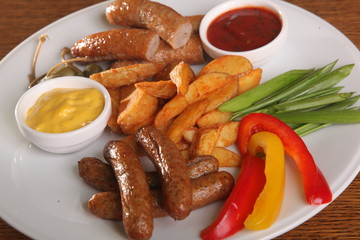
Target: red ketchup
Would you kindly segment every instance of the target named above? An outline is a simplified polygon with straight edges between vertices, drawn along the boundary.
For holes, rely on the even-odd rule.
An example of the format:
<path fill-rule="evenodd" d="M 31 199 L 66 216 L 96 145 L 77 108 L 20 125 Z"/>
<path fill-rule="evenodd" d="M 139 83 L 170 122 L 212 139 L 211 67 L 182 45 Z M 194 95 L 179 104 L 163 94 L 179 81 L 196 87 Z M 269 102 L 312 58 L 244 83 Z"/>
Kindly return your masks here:
<path fill-rule="evenodd" d="M 281 32 L 282 23 L 278 15 L 273 12 L 272 11 L 262 7 L 245 7 L 228 11 L 217 17 L 210 25 L 207 31 L 207 38 L 212 45 L 220 49 L 228 51 L 246 51 L 255 49 L 263 46 L 272 41 Z"/>

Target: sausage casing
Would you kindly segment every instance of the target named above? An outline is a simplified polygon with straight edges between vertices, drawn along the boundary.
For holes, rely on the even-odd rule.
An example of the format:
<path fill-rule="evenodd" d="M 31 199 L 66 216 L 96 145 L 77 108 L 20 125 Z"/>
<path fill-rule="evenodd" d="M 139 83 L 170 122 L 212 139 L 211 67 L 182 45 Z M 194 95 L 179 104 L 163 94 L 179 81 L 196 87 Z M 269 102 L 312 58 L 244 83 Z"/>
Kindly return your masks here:
<path fill-rule="evenodd" d="M 123 26 L 128 26 L 146 28 L 157 32 L 160 36 L 163 39 L 174 49 L 178 48 L 186 44 L 192 32 L 192 25 L 190 21 L 168 6 L 160 3 L 146 0 L 116 0 L 107 7 L 106 12 L 106 17 L 111 24 L 115 24 Z"/>
<path fill-rule="evenodd" d="M 78 169 L 80 177 L 83 178 L 86 183 L 92 187 L 100 191 L 118 191 L 119 187 L 112 169 L 108 164 L 95 157 L 83 157 L 78 163 Z M 201 176 L 209 173 L 218 171 L 219 167 L 219 164 L 216 158 L 212 156 L 198 156 L 193 159 L 187 162 L 189 178 L 193 179 L 197 178 Z M 152 172 L 145 172 L 147 182 L 150 188 L 158 188 L 162 185 L 157 171 Z"/>
<path fill-rule="evenodd" d="M 71 52 L 74 57 L 85 57 L 94 58 L 99 61 L 104 60 L 136 59 L 151 60 L 155 53 L 159 45 L 160 41 L 159 35 L 152 31 L 143 29 L 115 29 L 92 34 L 76 42 L 71 49 Z"/>
<path fill-rule="evenodd" d="M 208 174 L 198 178 L 191 180 L 192 184 L 192 210 L 200 208 L 212 203 L 226 198 L 230 193 L 234 185 L 234 178 L 230 173 L 223 171 Z M 102 192 L 94 194 L 88 202 L 88 207 L 89 211 L 99 218 L 111 220 L 122 220 L 122 214 L 121 216 L 122 209 L 119 195 L 115 192 Z M 157 189 L 151 189 L 151 198 L 153 209 L 153 217 L 159 217 L 168 216 L 166 211 L 161 206 L 161 192 Z"/>
<path fill-rule="evenodd" d="M 189 215 L 191 211 L 192 200 L 191 185 L 190 178 L 187 172 L 187 166 L 184 158 L 173 142 L 163 133 L 154 127 L 150 126 L 145 126 L 138 131 L 135 136 L 136 141 L 142 148 L 146 154 L 152 161 L 157 169 L 161 178 L 162 186 L 161 185 L 163 196 L 164 206 L 170 216 L 177 220 L 183 219 Z"/>
<path fill-rule="evenodd" d="M 153 226 L 152 210 L 150 192 L 142 166 L 136 155 L 128 144 L 120 141 L 111 141 L 104 147 L 104 156 L 105 158 L 111 166 L 114 172 L 119 185 L 122 209 L 122 218 L 126 234 L 131 239 L 148 239 L 152 236 Z"/>

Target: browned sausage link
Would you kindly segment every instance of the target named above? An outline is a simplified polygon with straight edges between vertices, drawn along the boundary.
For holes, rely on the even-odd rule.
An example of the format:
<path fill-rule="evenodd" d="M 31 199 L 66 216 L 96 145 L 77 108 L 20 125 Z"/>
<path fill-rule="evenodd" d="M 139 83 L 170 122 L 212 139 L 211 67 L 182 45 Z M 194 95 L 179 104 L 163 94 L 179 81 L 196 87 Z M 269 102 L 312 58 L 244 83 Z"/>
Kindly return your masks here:
<path fill-rule="evenodd" d="M 102 191 L 117 191 L 119 188 L 118 184 L 111 166 L 105 163 L 99 159 L 94 157 L 83 157 L 78 163 L 78 169 L 80 177 L 84 179 L 87 184 L 96 189 Z"/>
<path fill-rule="evenodd" d="M 111 30 L 92 34 L 76 42 L 71 49 L 71 52 L 74 57 L 88 57 L 92 58 L 95 57 L 99 60 L 108 60 L 131 59 L 139 59 L 150 60 L 154 55 L 159 45 L 160 40 L 159 35 L 152 31 L 141 29 L 115 29 Z"/>
<path fill-rule="evenodd" d="M 99 159 L 94 157 L 83 157 L 78 163 L 79 174 L 81 178 L 83 178 L 85 182 L 94 188 L 100 191 L 118 191 L 118 185 L 115 177 L 113 171 L 110 166 Z M 216 158 L 212 156 L 198 156 L 187 163 L 188 169 L 188 173 L 191 179 L 193 179 L 209 173 L 218 171 L 219 167 L 219 164 Z M 161 184 L 158 172 L 145 172 L 147 181 L 150 188 L 158 188 Z"/>
<path fill-rule="evenodd" d="M 119 185 L 121 201 L 122 209 L 122 218 L 126 234 L 131 239 L 148 239 L 152 236 L 153 226 L 152 209 L 150 191 L 146 181 L 146 177 L 139 159 L 137 157 L 128 144 L 120 141 L 111 141 L 104 147 L 104 156 L 105 158 L 111 166 L 114 172 Z"/>
<path fill-rule="evenodd" d="M 198 34 L 199 32 L 200 24 L 204 16 L 205 15 L 193 15 L 191 16 L 186 16 L 186 18 L 188 18 L 192 26 L 192 34 Z"/>
<path fill-rule="evenodd" d="M 202 177 L 192 180 L 192 209 L 200 208 L 219 200 L 225 199 L 231 191 L 234 185 L 234 178 L 227 172 L 221 171 L 202 176 Z M 121 210 L 122 212 L 119 195 L 114 192 L 102 192 L 94 194 L 88 202 L 88 208 L 91 213 L 100 218 L 111 220 L 122 220 Z M 160 217 L 167 216 L 166 211 L 161 208 L 161 195 L 160 190 L 151 190 L 153 210 L 153 217 Z"/>
<path fill-rule="evenodd" d="M 194 179 L 206 174 L 209 173 L 216 171 L 219 169 L 219 163 L 217 159 L 213 156 L 209 155 L 205 155 L 201 156 L 197 156 L 189 161 L 188 161 L 187 165 L 189 170 L 188 171 L 188 172 L 190 179 Z"/>
<path fill-rule="evenodd" d="M 186 62 L 190 64 L 200 64 L 205 62 L 204 54 L 202 44 L 199 35 L 192 35 L 188 42 L 184 46 L 177 49 L 173 49 L 167 44 L 161 40 L 158 48 L 151 61 L 161 65 L 165 66 L 174 62 L 178 62 L 182 61 Z"/>
<path fill-rule="evenodd" d="M 181 15 L 173 9 L 163 4 L 156 2 L 145 0 L 117 0 L 109 5 L 106 10 L 106 17 L 111 24 L 115 24 L 123 26 L 129 26 L 145 28 L 152 30 L 158 33 L 162 39 L 163 39 L 173 48 L 178 48 L 187 43 L 192 31 L 192 26 L 189 20 Z"/>
<path fill-rule="evenodd" d="M 137 144 L 142 147 L 147 156 L 151 159 L 158 171 L 162 182 L 161 186 L 163 195 L 164 206 L 170 216 L 177 220 L 183 219 L 189 215 L 191 210 L 192 201 L 191 184 L 189 175 L 187 173 L 187 166 L 184 158 L 173 142 L 163 133 L 154 127 L 150 126 L 146 126 L 141 128 L 135 135 Z"/>

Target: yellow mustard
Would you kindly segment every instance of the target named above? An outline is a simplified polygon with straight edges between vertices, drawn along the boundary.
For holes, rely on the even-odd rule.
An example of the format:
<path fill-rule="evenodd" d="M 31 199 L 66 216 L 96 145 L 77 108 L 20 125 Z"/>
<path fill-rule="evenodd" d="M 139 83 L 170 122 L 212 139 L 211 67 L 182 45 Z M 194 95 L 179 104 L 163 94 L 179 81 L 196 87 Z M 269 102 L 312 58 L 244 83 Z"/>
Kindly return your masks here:
<path fill-rule="evenodd" d="M 47 92 L 41 95 L 35 104 L 28 110 L 26 122 L 28 126 L 38 131 L 49 133 L 63 133 L 78 129 L 88 124 L 97 118 L 104 108 L 104 98 L 101 92 L 94 88 L 79 89 L 59 88 Z"/>

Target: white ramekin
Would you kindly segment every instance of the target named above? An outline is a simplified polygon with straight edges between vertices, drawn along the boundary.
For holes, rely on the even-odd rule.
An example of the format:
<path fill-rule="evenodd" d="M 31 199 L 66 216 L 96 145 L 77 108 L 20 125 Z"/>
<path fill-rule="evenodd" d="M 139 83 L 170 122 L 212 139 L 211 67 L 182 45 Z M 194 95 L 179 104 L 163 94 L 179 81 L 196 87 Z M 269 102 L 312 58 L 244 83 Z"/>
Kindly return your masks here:
<path fill-rule="evenodd" d="M 104 86 L 97 82 L 88 78 L 75 76 L 68 76 L 64 77 L 60 77 L 48 80 L 36 85 L 25 92 L 18 101 L 15 110 L 15 115 L 19 130 L 25 138 L 41 149 L 53 153 L 68 153 L 77 151 L 85 147 L 96 140 L 103 132 L 107 124 L 107 122 L 111 114 L 111 99 L 107 90 Z M 35 104 L 40 95 L 55 88 L 96 88 L 103 94 L 105 102 L 103 110 L 99 116 L 93 121 L 87 125 L 78 129 L 69 132 L 61 133 L 46 133 L 37 131 L 29 127 L 25 122 L 28 109 Z"/>

